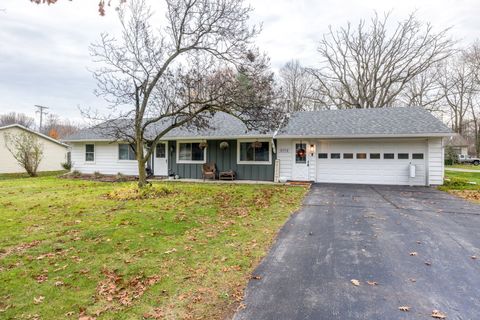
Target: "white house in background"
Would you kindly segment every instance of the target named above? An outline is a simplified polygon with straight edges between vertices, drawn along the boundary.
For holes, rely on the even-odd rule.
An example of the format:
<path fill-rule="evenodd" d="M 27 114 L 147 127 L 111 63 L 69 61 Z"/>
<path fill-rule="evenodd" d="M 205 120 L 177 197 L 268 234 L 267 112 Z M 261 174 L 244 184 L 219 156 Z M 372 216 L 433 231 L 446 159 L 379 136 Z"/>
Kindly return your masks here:
<path fill-rule="evenodd" d="M 444 161 L 444 138 L 452 135 L 451 130 L 423 108 L 393 108 L 332 110 L 292 113 L 277 130 L 265 133 L 247 130 L 244 124 L 233 116 L 221 113 L 214 115 L 211 129 L 177 128 L 171 131 L 154 147 L 155 151 L 147 166 L 157 176 L 178 175 L 182 178 L 200 178 L 202 163 L 215 162 L 218 171 L 235 171 L 237 179 L 279 181 L 277 180 L 308 181 L 327 183 L 349 183 L 405 185 L 439 185 L 443 183 Z M 105 174 L 137 174 L 134 149 L 123 141 L 112 140 L 107 128 L 102 126 L 83 130 L 65 140 L 72 144 L 73 169 L 86 173 L 98 171 Z M 170 123 L 166 122 L 156 126 L 154 131 L 161 130 Z"/>
<path fill-rule="evenodd" d="M 63 169 L 61 163 L 66 161 L 67 157 L 68 145 L 54 139 L 45 135 L 27 128 L 18 124 L 14 124 L 3 127 L 0 127 L 0 153 L 1 157 L 0 162 L 0 173 L 17 173 L 26 171 L 16 161 L 6 146 L 5 133 L 12 134 L 12 135 L 19 134 L 26 131 L 37 136 L 40 142 L 43 146 L 43 156 L 38 168 L 38 172 L 45 171 L 54 171 Z"/>

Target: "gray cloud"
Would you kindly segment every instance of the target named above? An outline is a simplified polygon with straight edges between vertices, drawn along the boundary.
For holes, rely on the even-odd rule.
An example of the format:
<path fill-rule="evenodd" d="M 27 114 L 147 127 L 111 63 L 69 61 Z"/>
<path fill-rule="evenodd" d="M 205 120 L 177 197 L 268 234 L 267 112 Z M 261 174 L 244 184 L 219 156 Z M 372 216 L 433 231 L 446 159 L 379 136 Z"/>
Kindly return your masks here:
<path fill-rule="evenodd" d="M 117 31 L 116 14 L 111 9 L 105 17 L 98 17 L 96 1 L 61 1 L 51 6 L 36 6 L 25 0 L 2 0 L 1 6 L 7 12 L 0 12 L 0 112 L 17 111 L 34 115 L 33 104 L 43 104 L 50 107 L 51 111 L 66 117 L 81 120 L 77 106 L 101 107 L 105 103 L 92 94 L 95 84 L 87 68 L 93 66 L 88 51 L 88 45 L 97 39 L 101 31 Z M 257 23 L 263 22 L 263 30 L 257 41 L 260 48 L 268 53 L 271 58 L 272 66 L 277 69 L 290 59 L 300 59 L 304 65 L 315 65 L 317 61 L 316 50 L 317 42 L 328 29 L 329 25 L 336 26 L 344 25 L 348 20 L 355 24 L 359 19 L 370 17 L 374 11 L 381 13 L 391 11 L 394 19 L 401 19 L 416 9 L 420 18 L 431 22 L 438 30 L 452 26 L 451 35 L 466 44 L 478 37 L 479 26 L 480 0 L 404 0 L 400 1 L 394 0 L 247 0 L 255 9 L 251 19 Z M 159 8 L 157 0 L 151 2 Z"/>

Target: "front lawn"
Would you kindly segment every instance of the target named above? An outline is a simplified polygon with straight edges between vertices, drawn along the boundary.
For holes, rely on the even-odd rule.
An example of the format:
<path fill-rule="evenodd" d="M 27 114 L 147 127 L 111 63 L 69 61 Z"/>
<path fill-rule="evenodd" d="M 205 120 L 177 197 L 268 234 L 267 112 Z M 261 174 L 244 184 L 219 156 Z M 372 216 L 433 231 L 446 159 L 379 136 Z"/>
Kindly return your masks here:
<path fill-rule="evenodd" d="M 440 190 L 446 191 L 456 195 L 463 198 L 476 202 L 480 202 L 480 172 L 467 172 L 445 171 L 445 180 L 444 185 L 439 187 Z M 471 184 L 467 182 L 473 182 L 477 184 Z"/>
<path fill-rule="evenodd" d="M 7 180 L 25 178 L 29 178 L 29 175 L 25 172 L 21 173 L 12 173 L 0 174 L 0 180 Z M 38 172 L 38 177 L 58 176 L 64 174 L 69 171 L 65 170 L 62 170 L 58 171 L 52 171 Z"/>
<path fill-rule="evenodd" d="M 222 319 L 238 306 L 243 296 L 243 290 L 252 271 L 268 249 L 279 228 L 291 213 L 297 209 L 305 193 L 306 188 L 285 186 L 170 183 L 174 192 L 159 199 L 120 201 L 108 200 L 104 195 L 112 190 L 130 185 L 43 177 L 0 181 L 0 319 L 150 319 Z"/>

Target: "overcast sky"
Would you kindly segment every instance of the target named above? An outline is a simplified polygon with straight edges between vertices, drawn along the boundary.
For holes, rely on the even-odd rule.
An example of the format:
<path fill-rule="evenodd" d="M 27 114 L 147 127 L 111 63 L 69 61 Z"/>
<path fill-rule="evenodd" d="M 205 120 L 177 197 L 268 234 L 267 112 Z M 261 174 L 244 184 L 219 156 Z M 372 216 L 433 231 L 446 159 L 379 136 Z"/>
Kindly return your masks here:
<path fill-rule="evenodd" d="M 88 53 L 88 45 L 97 39 L 100 32 L 107 31 L 114 32 L 118 26 L 115 10 L 108 10 L 106 17 L 100 17 L 97 12 L 98 0 L 59 0 L 57 4 L 51 6 L 31 4 L 29 0 L 0 0 L 0 113 L 13 111 L 26 113 L 34 117 L 34 104 L 47 105 L 52 113 L 81 122 L 81 117 L 77 106 L 99 108 L 105 105 L 103 101 L 93 95 L 95 84 L 88 69 L 92 67 L 91 58 Z M 402 19 L 415 9 L 420 19 L 431 22 L 437 29 L 452 27 L 451 36 L 466 44 L 480 37 L 480 0 L 475 0 L 248 0 L 255 9 L 251 22 L 263 22 L 263 30 L 257 41 L 258 46 L 270 56 L 273 68 L 276 70 L 289 60 L 298 59 L 306 66 L 314 66 L 317 60 L 316 51 L 317 42 L 330 26 L 343 26 L 347 21 L 356 22 L 362 18 L 369 18 L 375 10 L 380 13 L 391 11 L 394 19 Z M 162 0 L 149 0 L 153 3 Z"/>

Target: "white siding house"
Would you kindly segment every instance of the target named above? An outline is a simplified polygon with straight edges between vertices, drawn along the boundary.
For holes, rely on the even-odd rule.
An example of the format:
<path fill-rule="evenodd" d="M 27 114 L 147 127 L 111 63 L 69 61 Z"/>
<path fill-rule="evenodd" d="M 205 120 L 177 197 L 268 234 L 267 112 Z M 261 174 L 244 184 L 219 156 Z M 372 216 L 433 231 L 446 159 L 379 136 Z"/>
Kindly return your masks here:
<path fill-rule="evenodd" d="M 71 152 L 72 170 L 76 170 L 81 172 L 90 174 L 96 172 L 100 172 L 103 174 L 114 174 L 121 173 L 125 175 L 134 175 L 138 174 L 137 160 L 119 160 L 119 143 L 115 142 L 109 142 L 99 141 L 97 142 L 77 142 L 71 143 Z M 87 154 L 87 148 L 89 148 L 88 155 Z"/>
<path fill-rule="evenodd" d="M 63 169 L 61 165 L 62 162 L 66 162 L 66 158 L 68 147 L 69 146 L 54 139 L 29 129 L 17 124 L 0 127 L 0 153 L 1 157 L 0 164 L 0 173 L 18 173 L 26 171 L 16 161 L 6 146 L 5 133 L 13 135 L 19 134 L 22 132 L 28 132 L 37 136 L 40 142 L 43 146 L 43 156 L 38 169 L 39 172 L 44 171 L 55 171 Z"/>
<path fill-rule="evenodd" d="M 243 123 L 235 117 L 224 114 L 216 114 L 211 128 L 196 132 L 194 128 L 177 128 L 165 136 L 165 147 L 161 148 L 160 158 L 157 151 L 151 164 L 155 175 L 162 164 L 166 169 L 161 172 L 178 174 L 183 178 L 198 178 L 201 174 L 201 163 L 213 161 L 223 170 L 235 170 L 239 179 L 273 180 L 277 176 L 280 180 L 309 181 L 328 183 L 386 184 L 397 185 L 438 185 L 443 183 L 444 160 L 443 155 L 443 139 L 451 135 L 451 130 L 423 108 L 381 108 L 373 109 L 331 110 L 293 113 L 276 131 L 268 133 L 248 131 Z M 71 136 L 73 169 L 86 173 L 100 172 L 106 174 L 117 174 L 136 175 L 138 170 L 135 160 L 120 160 L 118 143 L 106 140 L 106 135 L 95 133 L 93 129 Z M 203 151 L 202 161 L 180 161 L 174 157 L 180 150 L 179 141 L 192 141 L 192 145 L 208 141 L 208 149 Z M 217 149 L 222 141 L 229 141 L 231 148 L 226 150 Z M 245 150 L 238 145 L 246 140 Z M 252 147 L 252 142 L 258 142 L 260 147 Z M 274 170 L 274 163 L 278 163 L 278 168 Z"/>

